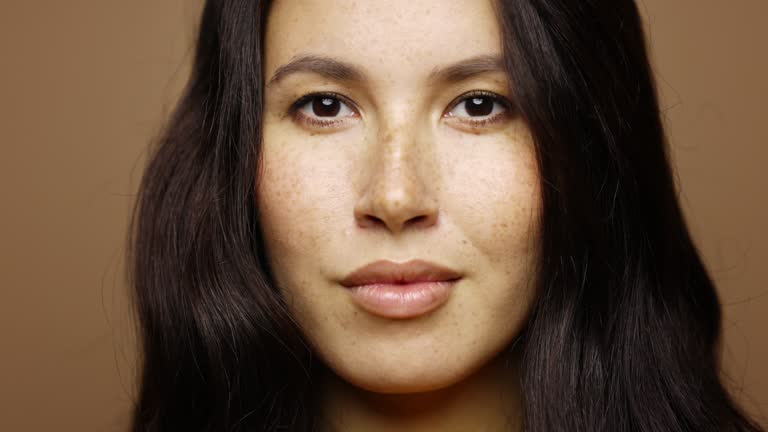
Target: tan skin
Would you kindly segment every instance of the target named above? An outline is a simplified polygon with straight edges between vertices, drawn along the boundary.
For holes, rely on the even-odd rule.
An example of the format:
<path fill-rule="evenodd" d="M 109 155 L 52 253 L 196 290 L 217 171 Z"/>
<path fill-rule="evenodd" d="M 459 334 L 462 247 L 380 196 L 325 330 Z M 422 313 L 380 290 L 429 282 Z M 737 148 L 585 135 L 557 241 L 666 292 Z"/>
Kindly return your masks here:
<path fill-rule="evenodd" d="M 491 4 L 476 0 L 277 0 L 268 15 L 264 57 L 265 99 L 263 151 L 257 200 L 271 267 L 280 288 L 312 346 L 332 373 L 322 378 L 323 429 L 342 431 L 518 431 L 520 402 L 516 361 L 506 366 L 501 355 L 512 344 L 527 320 L 533 299 L 533 270 L 538 258 L 539 181 L 531 132 L 507 101 L 512 101 L 506 74 L 493 59 L 501 58 L 500 30 Z M 407 319 L 386 319 L 357 308 L 339 281 L 357 267 L 381 259 L 403 262 L 419 257 L 457 270 L 462 276 L 447 302 L 429 314 Z M 339 70 L 317 61 L 285 66 L 303 56 L 331 59 L 355 69 Z M 304 100 L 296 110 L 290 109 L 302 96 L 317 92 L 334 94 Z M 445 69 L 470 59 L 470 67 Z"/>

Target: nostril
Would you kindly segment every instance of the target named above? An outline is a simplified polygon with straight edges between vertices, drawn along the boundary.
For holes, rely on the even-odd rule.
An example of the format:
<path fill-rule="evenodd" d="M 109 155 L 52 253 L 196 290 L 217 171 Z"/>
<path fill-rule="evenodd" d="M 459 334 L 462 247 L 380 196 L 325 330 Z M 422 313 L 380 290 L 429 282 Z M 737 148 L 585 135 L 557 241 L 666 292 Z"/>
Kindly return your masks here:
<path fill-rule="evenodd" d="M 427 216 L 426 215 L 422 215 L 413 218 L 406 222 L 409 224 L 415 225 L 419 225 L 425 222 L 427 218 Z"/>
<path fill-rule="evenodd" d="M 403 225 L 403 227 L 411 226 L 425 228 L 429 227 L 436 223 L 437 215 L 427 214 L 423 214 L 425 215 L 420 215 L 412 218 L 406 221 Z"/>
<path fill-rule="evenodd" d="M 359 227 L 376 229 L 383 228 L 396 233 L 408 228 L 428 228 L 437 223 L 439 210 L 437 204 L 418 194 L 414 195 L 402 194 L 395 195 L 389 194 L 375 200 L 367 196 L 363 196 L 361 200 L 354 206 L 354 216 Z"/>
<path fill-rule="evenodd" d="M 384 219 L 368 214 L 359 219 L 361 227 L 366 227 L 370 228 L 379 226 L 397 230 L 402 229 L 408 226 L 424 226 L 429 225 L 432 218 L 428 215 L 422 215 L 411 218 L 393 227 L 391 223 L 387 223 Z"/>
<path fill-rule="evenodd" d="M 381 219 L 375 216 L 371 215 L 365 215 L 361 220 L 361 226 L 366 227 L 378 226 L 379 225 L 386 226 L 385 222 Z"/>

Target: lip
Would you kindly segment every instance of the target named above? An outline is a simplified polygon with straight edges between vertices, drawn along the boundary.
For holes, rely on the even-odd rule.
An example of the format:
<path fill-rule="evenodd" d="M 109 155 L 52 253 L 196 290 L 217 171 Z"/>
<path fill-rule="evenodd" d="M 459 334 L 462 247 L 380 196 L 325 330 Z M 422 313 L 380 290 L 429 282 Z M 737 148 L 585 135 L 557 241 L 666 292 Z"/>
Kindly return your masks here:
<path fill-rule="evenodd" d="M 449 299 L 454 287 L 461 278 L 461 274 L 451 269 L 423 260 L 413 260 L 402 263 L 384 260 L 374 262 L 357 269 L 339 282 L 349 290 L 353 301 L 359 306 L 370 313 L 387 318 L 411 318 L 425 314 L 439 307 Z"/>
<path fill-rule="evenodd" d="M 351 287 L 374 284 L 410 284 L 420 282 L 434 282 L 454 280 L 462 277 L 459 273 L 448 268 L 423 260 L 418 259 L 402 263 L 384 260 L 373 262 L 358 269 L 346 276 L 340 283 L 346 287 Z"/>

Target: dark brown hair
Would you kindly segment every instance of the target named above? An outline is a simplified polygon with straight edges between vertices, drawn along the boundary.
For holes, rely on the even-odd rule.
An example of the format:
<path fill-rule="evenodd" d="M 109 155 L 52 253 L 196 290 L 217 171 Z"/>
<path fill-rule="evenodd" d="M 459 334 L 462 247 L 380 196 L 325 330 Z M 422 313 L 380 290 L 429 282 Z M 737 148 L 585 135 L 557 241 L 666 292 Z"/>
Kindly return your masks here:
<path fill-rule="evenodd" d="M 525 431 L 562 431 L 761 431 L 740 412 L 721 383 L 719 356 L 721 313 L 716 291 L 692 242 L 678 204 L 639 14 L 632 0 L 502 0 L 497 2 L 506 62 L 518 109 L 533 132 L 543 184 L 542 251 L 536 303 L 518 342 L 522 351 L 522 382 Z M 184 431 L 311 431 L 315 426 L 312 379 L 320 367 L 275 289 L 264 256 L 255 196 L 261 138 L 263 29 L 270 2 L 254 0 L 208 0 L 203 10 L 191 79 L 145 170 L 131 230 L 130 272 L 142 338 L 142 377 L 132 426 L 135 432 Z"/>

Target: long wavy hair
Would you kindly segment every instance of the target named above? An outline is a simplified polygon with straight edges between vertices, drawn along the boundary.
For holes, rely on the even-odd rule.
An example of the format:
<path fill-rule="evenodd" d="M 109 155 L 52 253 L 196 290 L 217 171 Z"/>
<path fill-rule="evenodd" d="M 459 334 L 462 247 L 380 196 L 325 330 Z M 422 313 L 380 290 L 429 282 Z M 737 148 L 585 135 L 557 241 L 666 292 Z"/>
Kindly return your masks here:
<path fill-rule="evenodd" d="M 500 0 L 495 3 L 503 39 L 503 53 L 517 107 L 533 133 L 540 172 L 543 207 L 540 233 L 542 249 L 536 298 L 530 317 L 520 337 L 524 429 L 529 432 L 562 431 L 762 431 L 736 405 L 722 384 L 720 360 L 721 309 L 715 288 L 691 239 L 678 202 L 639 12 L 633 0 Z M 321 367 L 276 289 L 266 265 L 255 196 L 259 170 L 263 94 L 262 45 L 269 0 L 207 0 L 202 13 L 192 73 L 184 93 L 154 149 L 141 183 L 130 232 L 129 273 L 141 339 L 141 378 L 131 429 L 136 432 L 185 431 L 310 431 L 316 428 L 313 378 Z"/>

